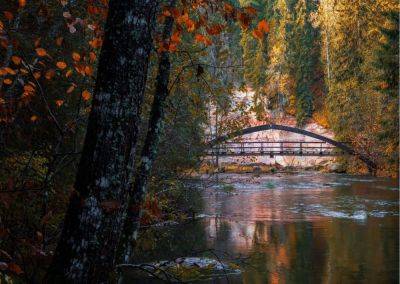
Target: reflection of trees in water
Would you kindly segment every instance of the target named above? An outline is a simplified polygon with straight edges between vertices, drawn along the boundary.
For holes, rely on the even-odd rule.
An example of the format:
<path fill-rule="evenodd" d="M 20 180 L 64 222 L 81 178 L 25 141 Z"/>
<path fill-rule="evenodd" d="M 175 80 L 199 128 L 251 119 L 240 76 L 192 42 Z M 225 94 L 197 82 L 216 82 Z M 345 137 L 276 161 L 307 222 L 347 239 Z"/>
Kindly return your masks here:
<path fill-rule="evenodd" d="M 312 234 L 312 223 L 306 223 L 266 224 L 263 222 L 256 222 L 253 240 L 254 248 L 250 258 L 255 262 L 255 266 L 266 272 L 263 273 L 253 272 L 245 275 L 246 283 L 257 283 L 260 279 L 266 283 L 321 283 L 323 273 L 323 269 L 326 258 L 324 252 L 324 247 L 319 246 L 325 242 L 315 241 L 315 238 L 321 238 Z M 317 267 L 312 266 L 317 263 Z"/>
<path fill-rule="evenodd" d="M 368 279 L 368 283 L 398 283 L 398 268 L 399 258 L 397 253 L 399 248 L 398 231 L 397 217 L 387 221 L 382 226 L 382 219 L 374 219 L 368 219 L 367 224 L 362 224 L 346 220 L 336 219 L 332 221 L 286 223 L 282 224 L 260 222 L 256 222 L 252 242 L 253 246 L 250 252 L 250 262 L 252 266 L 248 268 L 244 275 L 244 283 L 358 283 Z"/>

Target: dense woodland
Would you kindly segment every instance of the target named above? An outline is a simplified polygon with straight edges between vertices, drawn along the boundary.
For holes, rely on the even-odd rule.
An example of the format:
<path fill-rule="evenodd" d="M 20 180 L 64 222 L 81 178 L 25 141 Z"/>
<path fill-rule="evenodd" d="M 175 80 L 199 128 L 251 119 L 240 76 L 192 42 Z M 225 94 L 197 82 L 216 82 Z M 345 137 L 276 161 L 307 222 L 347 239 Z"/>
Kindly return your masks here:
<path fill-rule="evenodd" d="M 298 127 L 312 120 L 333 130 L 338 140 L 349 141 L 356 150 L 366 155 L 378 165 L 378 175 L 395 176 L 398 171 L 398 116 L 399 24 L 398 3 L 394 0 L 244 0 L 238 1 L 194 0 L 168 1 L 60 0 L 14 0 L 0 2 L 0 280 L 12 279 L 24 282 L 107 282 L 116 277 L 113 272 L 116 264 L 130 261 L 140 225 L 161 221 L 184 219 L 191 215 L 194 208 L 185 206 L 184 180 L 200 167 L 205 146 L 206 131 L 211 119 L 219 118 L 220 132 L 243 126 L 249 113 L 243 109 L 242 120 L 230 121 L 223 119 L 240 106 L 232 104 L 231 97 L 236 90 L 251 89 L 256 93 L 251 109 L 259 120 L 268 122 L 265 114 L 274 109 L 296 117 Z M 366 169 L 357 159 L 342 160 L 349 172 L 363 173 Z"/>

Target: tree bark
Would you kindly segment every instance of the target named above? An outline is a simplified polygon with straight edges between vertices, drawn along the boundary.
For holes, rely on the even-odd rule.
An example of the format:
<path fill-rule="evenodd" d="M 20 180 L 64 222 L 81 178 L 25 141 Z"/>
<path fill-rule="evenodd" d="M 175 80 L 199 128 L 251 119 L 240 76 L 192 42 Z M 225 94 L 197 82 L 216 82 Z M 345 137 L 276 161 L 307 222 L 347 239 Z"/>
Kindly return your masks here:
<path fill-rule="evenodd" d="M 49 283 L 69 282 L 78 283 L 102 283 L 109 282 L 109 276 L 114 266 L 116 249 L 123 224 L 124 213 L 127 203 L 127 195 L 132 183 L 134 168 L 134 157 L 140 120 L 140 112 L 144 94 L 149 58 L 152 47 L 152 34 L 155 24 L 155 18 L 158 6 L 156 0 L 110 0 L 104 42 L 99 60 L 98 72 L 84 146 L 76 178 L 74 189 L 66 215 L 62 234 L 46 278 Z"/>
<path fill-rule="evenodd" d="M 121 238 L 119 255 L 123 263 L 128 263 L 132 261 L 133 250 L 140 224 L 141 209 L 136 205 L 141 203 L 146 195 L 147 189 L 148 179 L 150 175 L 153 163 L 157 154 L 158 145 L 163 128 L 164 122 L 164 108 L 166 99 L 169 93 L 168 87 L 171 67 L 169 51 L 164 51 L 160 53 L 155 92 L 149 120 L 149 125 L 136 174 L 132 193 L 129 198 L 128 209 L 123 231 Z M 162 37 L 162 42 L 169 42 L 171 35 L 174 21 L 173 17 L 167 17 L 165 21 Z M 170 4 L 171 8 L 175 6 L 175 0 L 171 0 Z"/>

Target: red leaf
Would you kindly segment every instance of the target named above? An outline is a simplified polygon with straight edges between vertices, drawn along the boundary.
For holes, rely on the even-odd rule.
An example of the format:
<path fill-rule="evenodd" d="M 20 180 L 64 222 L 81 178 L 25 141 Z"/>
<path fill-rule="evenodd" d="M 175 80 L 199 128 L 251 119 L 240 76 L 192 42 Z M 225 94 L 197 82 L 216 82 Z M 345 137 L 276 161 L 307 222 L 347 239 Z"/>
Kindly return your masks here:
<path fill-rule="evenodd" d="M 217 35 L 221 33 L 223 29 L 223 26 L 221 24 L 217 24 L 210 27 L 207 27 L 206 30 L 209 35 Z"/>
<path fill-rule="evenodd" d="M 120 202 L 119 202 L 115 200 L 108 200 L 110 201 L 105 201 L 101 203 L 101 207 L 104 208 L 102 209 L 108 213 L 111 213 L 117 211 L 120 207 L 121 206 Z"/>
<path fill-rule="evenodd" d="M 24 273 L 20 266 L 17 264 L 13 263 L 9 263 L 8 265 L 8 269 L 18 275 L 22 274 Z"/>

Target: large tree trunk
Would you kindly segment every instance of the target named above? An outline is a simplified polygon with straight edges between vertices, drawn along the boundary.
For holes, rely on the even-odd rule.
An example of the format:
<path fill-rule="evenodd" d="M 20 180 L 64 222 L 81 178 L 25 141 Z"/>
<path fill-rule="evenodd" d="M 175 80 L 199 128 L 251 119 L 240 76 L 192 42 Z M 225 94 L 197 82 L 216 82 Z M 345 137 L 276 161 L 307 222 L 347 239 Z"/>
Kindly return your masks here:
<path fill-rule="evenodd" d="M 109 273 L 114 267 L 116 248 L 122 227 L 128 191 L 132 185 L 132 179 L 134 171 L 134 156 L 140 119 L 140 111 L 144 93 L 150 52 L 152 48 L 152 35 L 158 0 L 111 0 L 105 30 L 105 37 L 99 61 L 98 73 L 83 151 L 77 173 L 74 192 L 71 197 L 64 223 L 64 227 L 46 280 L 51 283 L 67 282 L 90 283 L 108 282 Z"/>
<path fill-rule="evenodd" d="M 132 261 L 132 254 L 140 223 L 140 209 L 136 204 L 140 204 L 145 196 L 149 176 L 157 153 L 158 145 L 164 122 L 164 105 L 169 92 L 168 87 L 170 75 L 170 60 L 169 51 L 163 51 L 160 55 L 154 98 L 150 115 L 148 130 L 146 136 L 144 145 L 142 149 L 139 165 L 135 176 L 135 180 L 132 193 L 129 197 L 128 209 L 120 244 L 120 251 L 121 261 L 125 263 Z M 166 17 L 162 38 L 163 42 L 168 42 L 171 36 L 174 20 L 172 17 Z M 176 0 L 171 0 L 170 5 L 174 8 Z"/>

